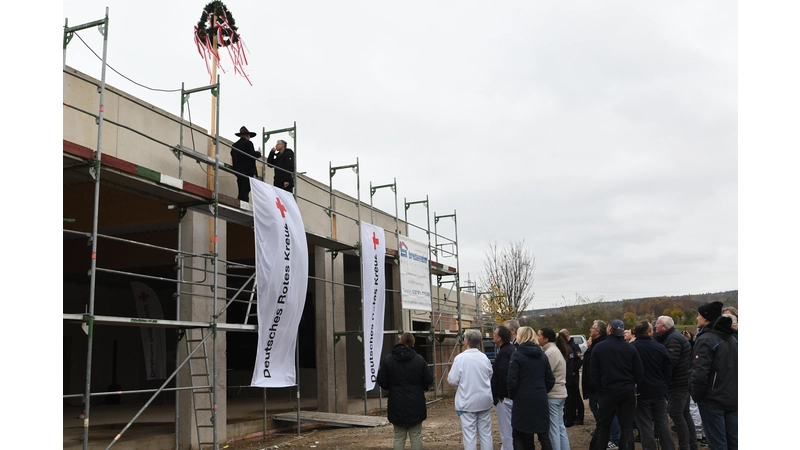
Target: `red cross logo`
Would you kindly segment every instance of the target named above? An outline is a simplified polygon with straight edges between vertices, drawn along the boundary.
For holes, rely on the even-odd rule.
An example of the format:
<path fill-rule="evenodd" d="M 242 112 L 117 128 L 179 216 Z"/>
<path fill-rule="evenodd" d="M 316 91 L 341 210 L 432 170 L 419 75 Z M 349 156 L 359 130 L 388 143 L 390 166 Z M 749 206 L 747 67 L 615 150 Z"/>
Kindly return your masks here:
<path fill-rule="evenodd" d="M 372 243 L 373 241 L 374 250 L 378 249 L 377 248 L 377 246 L 380 242 L 378 238 L 377 239 L 376 234 L 377 233 L 373 232 Z"/>
<path fill-rule="evenodd" d="M 280 210 L 282 218 L 285 218 L 286 207 L 281 203 L 280 199 L 276 197 L 276 205 L 279 210 Z"/>
<path fill-rule="evenodd" d="M 144 292 L 142 292 L 139 297 L 143 302 L 147 302 L 147 300 L 149 297 L 149 295 Z"/>

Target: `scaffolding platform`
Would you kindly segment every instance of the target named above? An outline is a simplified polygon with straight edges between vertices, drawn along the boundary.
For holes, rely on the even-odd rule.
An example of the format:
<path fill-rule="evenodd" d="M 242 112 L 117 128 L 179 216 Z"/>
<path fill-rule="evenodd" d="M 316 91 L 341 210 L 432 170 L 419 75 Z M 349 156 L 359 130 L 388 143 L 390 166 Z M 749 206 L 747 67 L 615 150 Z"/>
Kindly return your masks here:
<path fill-rule="evenodd" d="M 300 411 L 299 420 L 302 423 L 313 423 L 324 426 L 353 427 L 376 427 L 390 424 L 386 417 L 357 415 L 311 411 Z M 298 414 L 295 412 L 272 415 L 272 420 L 298 423 Z"/>

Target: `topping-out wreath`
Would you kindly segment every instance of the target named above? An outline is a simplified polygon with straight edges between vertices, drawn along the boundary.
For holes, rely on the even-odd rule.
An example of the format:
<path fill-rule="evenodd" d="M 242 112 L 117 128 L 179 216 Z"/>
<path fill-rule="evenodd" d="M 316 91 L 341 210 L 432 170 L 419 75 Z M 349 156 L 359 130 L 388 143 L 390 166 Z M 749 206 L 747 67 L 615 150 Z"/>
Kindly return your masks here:
<path fill-rule="evenodd" d="M 247 63 L 243 41 L 235 22 L 233 15 L 227 8 L 223 2 L 217 0 L 209 3 L 204 7 L 200 19 L 194 29 L 194 38 L 198 51 L 205 62 L 210 76 L 211 72 L 209 64 L 209 60 L 225 73 L 225 71 L 220 62 L 218 47 L 226 48 L 234 66 L 234 72 L 240 74 L 252 85 L 243 68 Z M 212 78 L 211 83 L 217 82 Z"/>

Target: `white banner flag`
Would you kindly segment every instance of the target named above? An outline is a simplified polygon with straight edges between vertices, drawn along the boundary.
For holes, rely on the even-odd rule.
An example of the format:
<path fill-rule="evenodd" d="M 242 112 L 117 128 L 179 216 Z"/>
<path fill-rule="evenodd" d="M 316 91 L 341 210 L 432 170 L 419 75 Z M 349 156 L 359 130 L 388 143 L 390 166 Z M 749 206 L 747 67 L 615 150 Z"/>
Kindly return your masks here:
<path fill-rule="evenodd" d="M 251 385 L 259 387 L 284 387 L 296 385 L 295 351 L 299 325 L 305 302 L 308 278 L 308 249 L 303 222 L 296 202 L 291 193 L 251 178 L 252 198 L 255 228 L 256 275 L 258 302 L 258 343 L 256 359 Z"/>
<path fill-rule="evenodd" d="M 146 376 L 146 380 L 166 379 L 166 347 L 165 332 L 164 328 L 145 327 L 140 328 L 144 353 Z M 162 319 L 164 318 L 159 299 L 153 290 L 145 284 L 137 282 L 131 282 L 138 317 L 148 319 Z"/>
<path fill-rule="evenodd" d="M 362 222 L 361 224 L 362 272 L 363 312 L 363 320 L 366 386 L 366 390 L 372 390 L 375 386 L 382 350 L 384 327 L 385 293 L 385 248 L 384 229 Z"/>
<path fill-rule="evenodd" d="M 400 236 L 399 247 L 400 274 L 402 309 L 431 311 L 431 283 L 428 245 L 412 240 L 405 236 Z"/>

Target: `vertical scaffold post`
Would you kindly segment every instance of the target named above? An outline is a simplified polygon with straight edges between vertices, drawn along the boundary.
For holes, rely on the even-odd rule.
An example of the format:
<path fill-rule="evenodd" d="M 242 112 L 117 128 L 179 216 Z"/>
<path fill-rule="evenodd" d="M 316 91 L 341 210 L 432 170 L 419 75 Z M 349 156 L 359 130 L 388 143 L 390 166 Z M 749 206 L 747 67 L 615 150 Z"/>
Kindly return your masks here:
<path fill-rule="evenodd" d="M 68 27 L 68 22 L 65 18 L 63 46 L 63 68 L 66 68 L 66 49 L 75 31 L 97 27 L 103 38 L 102 65 L 99 92 L 99 102 L 98 113 L 96 117 L 97 129 L 97 145 L 94 159 L 90 170 L 93 174 L 95 183 L 94 190 L 93 218 L 91 239 L 90 284 L 89 304 L 84 319 L 87 326 L 87 347 L 86 376 L 84 398 L 84 412 L 82 442 L 84 450 L 88 450 L 88 428 L 90 419 L 91 397 L 92 354 L 94 329 L 94 312 L 96 296 L 97 243 L 98 237 L 100 183 L 101 168 L 105 94 L 108 40 L 109 8 L 106 6 L 104 19 L 73 27 Z"/>

